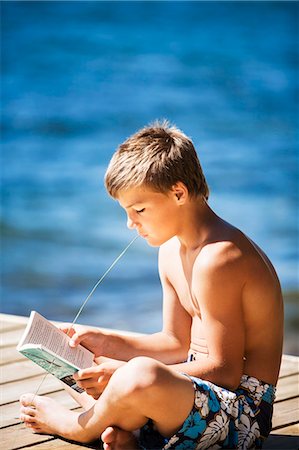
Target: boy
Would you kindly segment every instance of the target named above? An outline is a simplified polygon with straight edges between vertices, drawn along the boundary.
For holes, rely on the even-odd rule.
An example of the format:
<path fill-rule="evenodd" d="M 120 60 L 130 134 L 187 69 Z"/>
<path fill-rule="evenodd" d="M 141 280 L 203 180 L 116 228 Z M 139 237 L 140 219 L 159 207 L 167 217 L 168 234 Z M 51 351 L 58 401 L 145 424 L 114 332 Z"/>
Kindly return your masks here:
<path fill-rule="evenodd" d="M 50 399 L 27 394 L 21 397 L 21 419 L 36 432 L 55 434 L 81 442 L 89 442 L 101 436 L 106 449 L 127 449 L 140 448 L 153 449 L 260 448 L 271 429 L 272 408 L 281 360 L 283 332 L 283 311 L 281 291 L 275 270 L 264 253 L 240 231 L 224 221 L 214 213 L 207 203 L 209 190 L 192 142 L 180 130 L 163 122 L 140 130 L 121 145 L 111 160 L 105 178 L 107 190 L 127 212 L 129 228 L 135 229 L 151 246 L 159 246 L 159 269 L 163 291 L 163 330 L 159 333 L 141 337 L 120 336 L 115 333 L 77 326 L 72 331 L 72 346 L 82 344 L 94 352 L 97 366 L 77 372 L 76 378 L 87 394 L 80 394 L 78 400 L 87 410 L 83 413 L 68 411 Z M 139 441 L 135 440 L 132 431 L 140 429 Z"/>

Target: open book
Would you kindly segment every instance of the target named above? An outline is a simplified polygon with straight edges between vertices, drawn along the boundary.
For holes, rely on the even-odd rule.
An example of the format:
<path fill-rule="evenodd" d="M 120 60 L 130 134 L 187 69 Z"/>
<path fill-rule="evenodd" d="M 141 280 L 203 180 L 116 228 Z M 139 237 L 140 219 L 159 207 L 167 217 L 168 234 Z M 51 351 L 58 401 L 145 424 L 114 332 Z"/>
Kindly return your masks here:
<path fill-rule="evenodd" d="M 19 352 L 68 385 L 78 392 L 83 392 L 83 389 L 78 386 L 73 378 L 73 374 L 81 369 L 87 368 L 92 366 L 94 356 L 92 352 L 80 345 L 74 349 L 69 346 L 69 337 L 37 312 L 32 311 L 26 328 L 17 348 Z"/>

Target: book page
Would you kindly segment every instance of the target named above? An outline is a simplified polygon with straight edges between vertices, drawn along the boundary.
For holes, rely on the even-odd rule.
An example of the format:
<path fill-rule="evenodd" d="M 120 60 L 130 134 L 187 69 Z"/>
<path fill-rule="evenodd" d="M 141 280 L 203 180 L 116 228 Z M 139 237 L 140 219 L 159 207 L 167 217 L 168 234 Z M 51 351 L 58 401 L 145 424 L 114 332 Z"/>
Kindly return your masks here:
<path fill-rule="evenodd" d="M 81 345 L 75 348 L 71 348 L 69 345 L 70 338 L 41 315 L 34 311 L 31 311 L 30 319 L 23 336 L 17 348 L 19 351 L 24 344 L 39 344 L 52 352 L 63 357 L 63 358 L 81 369 L 93 366 L 93 354 Z"/>
<path fill-rule="evenodd" d="M 75 379 L 74 381 L 73 375 L 78 369 L 55 356 L 51 353 L 40 346 L 35 344 L 25 344 L 22 348 L 21 353 L 28 358 L 37 364 L 45 370 L 50 373 L 63 382 L 67 384 L 75 390 L 81 392 L 85 391 L 77 385 Z M 30 346 L 29 349 L 25 347 Z"/>

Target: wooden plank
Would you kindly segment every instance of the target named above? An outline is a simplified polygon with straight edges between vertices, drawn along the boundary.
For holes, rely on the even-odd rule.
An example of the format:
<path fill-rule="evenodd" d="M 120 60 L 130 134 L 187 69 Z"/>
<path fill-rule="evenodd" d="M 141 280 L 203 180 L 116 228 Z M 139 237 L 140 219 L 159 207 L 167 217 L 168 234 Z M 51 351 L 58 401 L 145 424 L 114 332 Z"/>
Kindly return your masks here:
<path fill-rule="evenodd" d="M 71 450 L 90 448 L 102 448 L 100 444 L 96 446 L 92 445 L 82 445 L 78 443 L 74 443 L 57 438 L 53 436 L 33 433 L 30 429 L 26 428 L 22 422 L 14 426 L 10 426 L 0 429 L 0 434 L 1 450 L 15 450 L 23 448 L 40 448 L 38 449 L 46 448 L 53 449 L 68 448 Z"/>
<path fill-rule="evenodd" d="M 295 436 L 299 437 L 299 423 L 298 423 L 296 424 L 295 424 L 281 428 L 282 429 L 273 430 L 271 434 L 278 435 L 282 435 Z"/>
<path fill-rule="evenodd" d="M 21 329 L 13 330 L 2 333 L 1 332 L 0 341 L 0 347 L 3 348 L 13 346 L 17 346 L 18 343 L 24 331 L 22 327 Z"/>
<path fill-rule="evenodd" d="M 297 398 L 282 401 L 274 404 L 274 408 L 272 424 L 272 429 L 280 427 L 299 421 L 299 399 Z"/>
<path fill-rule="evenodd" d="M 90 448 L 99 449 L 103 449 L 100 440 L 90 444 L 85 445 L 76 442 L 72 442 L 49 435 L 32 433 L 30 429 L 26 428 L 24 424 L 22 423 L 12 427 L 8 427 L 0 429 L 0 434 L 1 450 L 15 450 L 24 448 L 41 449 L 47 448 L 56 450 L 62 448 L 73 450 Z"/>
<path fill-rule="evenodd" d="M 25 326 L 26 325 L 28 321 L 28 317 L 18 315 L 14 315 L 2 313 L 0 313 L 0 320 L 3 322 L 16 323 L 21 324 Z"/>
<path fill-rule="evenodd" d="M 26 358 L 24 360 L 14 363 L 8 364 L 2 367 L 0 373 L 0 384 L 22 380 L 25 378 L 30 378 L 37 375 L 46 373 L 46 371 L 36 364 Z"/>
<path fill-rule="evenodd" d="M 25 357 L 20 353 L 16 350 L 16 346 L 15 345 L 13 346 L 5 347 L 0 349 L 0 364 L 1 366 L 14 362 L 25 360 Z"/>
<path fill-rule="evenodd" d="M 25 329 L 25 328 L 24 324 L 19 323 L 10 321 L 4 321 L 1 317 L 0 322 L 0 329 L 1 333 L 2 333 L 6 331 L 10 331 L 18 329 Z"/>
<path fill-rule="evenodd" d="M 19 415 L 20 405 L 19 401 L 0 406 L 0 428 L 20 423 Z M 60 391 L 48 394 L 47 396 L 52 398 L 62 405 L 69 409 L 73 409 L 78 408 L 78 404 L 76 402 L 64 389 Z"/>
<path fill-rule="evenodd" d="M 103 448 L 101 444 L 99 442 L 97 445 L 87 444 L 89 445 L 80 444 L 62 440 L 63 439 L 56 438 L 55 439 L 45 442 L 31 446 L 27 446 L 26 449 L 39 450 L 50 450 L 54 449 L 57 450 L 59 449 L 80 450 L 88 448 L 101 449 Z"/>
<path fill-rule="evenodd" d="M 54 438 L 52 436 L 37 434 L 34 433 L 25 427 L 23 423 L 12 427 L 8 427 L 0 429 L 1 445 L 1 449 L 10 450 L 21 448 L 25 446 L 30 445 L 34 443 L 38 443 L 47 441 Z"/>
<path fill-rule="evenodd" d="M 280 368 L 279 378 L 294 374 L 299 372 L 299 357 L 288 355 L 283 355 L 282 359 L 281 370 Z"/>
<path fill-rule="evenodd" d="M 276 402 L 284 400 L 289 398 L 298 397 L 299 395 L 299 375 L 295 374 L 278 380 L 276 398 Z"/>
<path fill-rule="evenodd" d="M 6 384 L 2 386 L 1 393 L 1 398 L 0 405 L 14 402 L 19 400 L 20 396 L 25 393 L 31 392 L 35 393 L 41 382 L 44 377 L 44 375 L 27 379 Z M 49 374 L 39 389 L 37 394 L 42 395 L 61 390 L 62 386 L 61 382 L 53 376 Z"/>

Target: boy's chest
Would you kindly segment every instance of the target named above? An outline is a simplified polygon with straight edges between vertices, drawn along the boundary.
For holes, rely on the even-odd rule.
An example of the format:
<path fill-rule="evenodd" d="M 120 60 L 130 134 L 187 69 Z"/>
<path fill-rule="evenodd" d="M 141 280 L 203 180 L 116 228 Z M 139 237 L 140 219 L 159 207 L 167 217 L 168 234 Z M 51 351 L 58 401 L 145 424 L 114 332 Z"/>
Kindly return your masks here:
<path fill-rule="evenodd" d="M 196 317 L 201 317 L 200 310 L 200 306 L 196 296 L 196 293 L 194 289 L 194 282 L 192 269 L 185 268 L 178 258 L 175 273 L 170 274 L 169 278 L 173 287 L 175 290 L 181 304 L 191 317 L 198 316 Z"/>
<path fill-rule="evenodd" d="M 190 286 L 186 283 L 181 283 L 177 281 L 175 284 L 176 284 L 175 289 L 180 302 L 183 307 L 188 313 L 191 317 L 197 316 L 197 317 L 201 318 L 200 306 L 193 291 L 192 290 L 192 286 Z"/>

